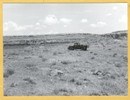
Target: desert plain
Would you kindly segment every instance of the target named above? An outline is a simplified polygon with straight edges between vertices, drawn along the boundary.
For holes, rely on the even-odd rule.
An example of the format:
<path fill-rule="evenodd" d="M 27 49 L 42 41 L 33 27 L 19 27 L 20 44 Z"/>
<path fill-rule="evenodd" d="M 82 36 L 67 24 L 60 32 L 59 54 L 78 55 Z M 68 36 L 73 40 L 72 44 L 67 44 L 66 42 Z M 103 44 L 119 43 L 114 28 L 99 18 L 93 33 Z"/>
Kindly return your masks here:
<path fill-rule="evenodd" d="M 3 57 L 4 55 L 4 62 L 3 66 L 4 74 L 3 72 L 4 82 L 4 95 L 7 96 L 66 96 L 74 96 L 78 95 L 85 96 L 102 96 L 123 95 L 127 95 L 128 91 L 128 75 L 127 70 L 128 72 L 127 61 L 128 57 L 127 56 L 127 31 L 117 31 L 110 33 L 101 35 L 80 33 L 74 34 L 61 34 L 49 35 L 27 36 L 4 36 L 4 47 L 3 45 L 4 52 Z M 75 50 L 68 50 L 68 46 L 72 45 L 75 43 L 85 44 L 89 45 L 88 49 L 85 51 L 79 49 Z"/>

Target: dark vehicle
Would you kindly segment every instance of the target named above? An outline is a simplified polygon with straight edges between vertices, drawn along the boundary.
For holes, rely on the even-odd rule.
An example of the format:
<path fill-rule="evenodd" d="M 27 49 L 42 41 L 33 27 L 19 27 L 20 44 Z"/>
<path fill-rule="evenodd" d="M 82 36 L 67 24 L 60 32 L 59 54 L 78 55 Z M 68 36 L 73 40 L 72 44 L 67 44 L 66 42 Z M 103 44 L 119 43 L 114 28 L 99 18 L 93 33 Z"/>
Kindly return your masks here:
<path fill-rule="evenodd" d="M 69 50 L 73 50 L 78 49 L 86 51 L 89 46 L 87 45 L 82 45 L 78 43 L 74 43 L 74 45 L 73 46 L 69 46 L 68 48 Z"/>

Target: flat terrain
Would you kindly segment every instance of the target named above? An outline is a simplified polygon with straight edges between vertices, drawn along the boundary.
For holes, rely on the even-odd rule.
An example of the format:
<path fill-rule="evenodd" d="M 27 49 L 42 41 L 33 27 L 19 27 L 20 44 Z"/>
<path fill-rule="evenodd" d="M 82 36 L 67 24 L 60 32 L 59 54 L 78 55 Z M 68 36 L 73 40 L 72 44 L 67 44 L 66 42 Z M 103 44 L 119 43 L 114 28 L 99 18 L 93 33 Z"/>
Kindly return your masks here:
<path fill-rule="evenodd" d="M 9 96 L 25 96 L 34 95 L 38 96 L 53 95 L 85 95 L 89 96 L 98 95 L 96 96 L 103 95 L 127 95 L 127 91 L 128 87 L 127 85 L 128 81 L 127 72 L 127 37 L 123 36 L 119 38 L 113 38 L 110 36 L 105 35 L 103 36 L 99 35 L 83 34 L 72 34 L 68 35 L 58 35 L 38 36 L 4 37 L 4 95 Z M 71 51 L 66 48 L 76 42 L 83 44 L 89 44 L 88 51 L 76 50 Z"/>

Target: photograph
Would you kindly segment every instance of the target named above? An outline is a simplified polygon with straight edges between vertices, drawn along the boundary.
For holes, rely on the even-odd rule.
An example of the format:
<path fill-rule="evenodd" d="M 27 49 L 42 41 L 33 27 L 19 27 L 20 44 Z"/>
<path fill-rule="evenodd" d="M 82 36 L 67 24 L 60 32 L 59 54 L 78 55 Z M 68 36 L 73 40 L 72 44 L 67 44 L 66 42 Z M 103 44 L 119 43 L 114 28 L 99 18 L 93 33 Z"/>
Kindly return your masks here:
<path fill-rule="evenodd" d="M 127 96 L 128 94 L 128 44 L 128 3 L 3 3 L 3 67 L 3 95 L 6 96 Z"/>

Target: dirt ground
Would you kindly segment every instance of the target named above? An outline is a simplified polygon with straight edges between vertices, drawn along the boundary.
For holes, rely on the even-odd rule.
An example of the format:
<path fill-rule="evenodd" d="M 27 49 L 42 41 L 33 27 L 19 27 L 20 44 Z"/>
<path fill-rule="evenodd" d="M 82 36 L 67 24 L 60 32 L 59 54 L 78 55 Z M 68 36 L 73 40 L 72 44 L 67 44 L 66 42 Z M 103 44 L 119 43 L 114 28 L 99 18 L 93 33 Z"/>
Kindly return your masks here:
<path fill-rule="evenodd" d="M 37 45 L 5 45 L 4 48 L 4 96 L 28 96 L 32 95 L 39 96 L 62 95 L 82 95 L 91 96 L 95 95 L 100 96 L 104 95 L 108 96 L 115 95 L 127 95 L 128 84 L 127 69 L 127 39 L 115 39 L 106 37 L 86 35 L 73 35 L 73 37 L 63 36 L 50 36 L 50 42 L 50 43 L 41 44 Z M 89 42 L 89 47 L 87 51 L 77 50 L 67 50 L 68 46 L 73 45 L 74 41 L 84 44 L 88 44 Z M 61 38 L 62 42 L 56 42 L 53 43 L 52 40 L 57 40 L 56 37 Z M 4 39 L 7 43 L 11 38 L 9 39 Z M 64 40 L 69 42 L 63 42 Z M 47 36 L 45 39 L 49 37 Z M 23 40 L 26 38 L 22 38 Z M 15 41 L 17 40 L 11 39 Z M 18 37 L 13 37 L 16 38 Z M 30 37 L 33 38 L 35 37 Z"/>

